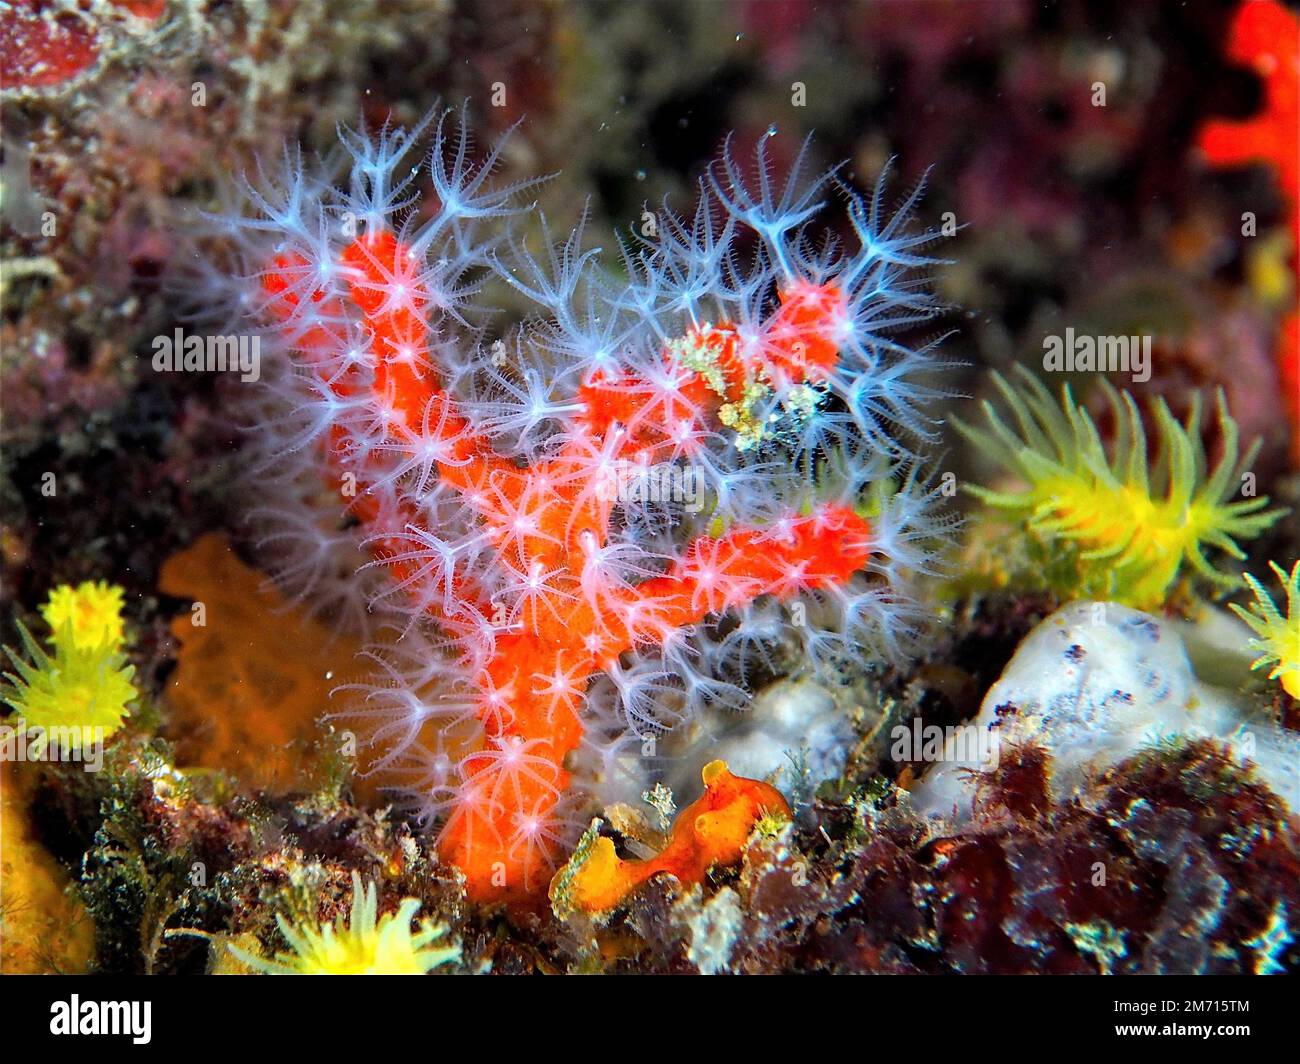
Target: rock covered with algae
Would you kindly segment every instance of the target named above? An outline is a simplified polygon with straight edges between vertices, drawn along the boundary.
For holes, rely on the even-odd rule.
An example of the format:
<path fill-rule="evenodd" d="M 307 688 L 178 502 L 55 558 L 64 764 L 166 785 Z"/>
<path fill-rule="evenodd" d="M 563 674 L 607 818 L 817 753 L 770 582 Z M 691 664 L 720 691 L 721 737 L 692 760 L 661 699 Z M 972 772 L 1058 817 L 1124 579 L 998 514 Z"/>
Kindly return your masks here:
<path fill-rule="evenodd" d="M 1300 738 L 1253 714 L 1228 692 L 1201 682 L 1194 673 L 1182 640 L 1173 629 L 1155 617 L 1114 603 L 1078 602 L 1062 608 L 1039 624 L 1020 646 L 1001 678 L 989 690 L 971 727 L 982 734 L 959 750 L 964 735 L 949 735 L 942 760 L 912 792 L 917 810 L 928 815 L 952 815 L 959 823 L 970 818 L 981 772 L 990 768 L 977 752 L 1017 745 L 1036 745 L 1049 753 L 1052 796 L 1060 800 L 1079 790 L 1089 777 L 1165 740 L 1214 740 L 1293 810 L 1300 809 Z"/>

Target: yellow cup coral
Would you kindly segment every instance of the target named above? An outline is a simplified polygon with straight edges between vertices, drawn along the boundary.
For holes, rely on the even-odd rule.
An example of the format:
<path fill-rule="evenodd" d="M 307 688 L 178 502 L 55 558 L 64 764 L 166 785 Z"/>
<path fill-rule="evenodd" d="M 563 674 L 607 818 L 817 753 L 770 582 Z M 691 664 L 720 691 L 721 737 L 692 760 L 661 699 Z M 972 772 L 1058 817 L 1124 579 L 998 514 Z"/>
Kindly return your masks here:
<path fill-rule="evenodd" d="M 1261 654 L 1252 664 L 1252 670 L 1272 665 L 1269 679 L 1278 680 L 1285 691 L 1293 698 L 1300 699 L 1300 561 L 1296 561 L 1289 574 L 1275 563 L 1270 562 L 1270 567 L 1284 588 L 1286 595 L 1286 616 L 1284 616 L 1262 584 L 1249 573 L 1243 577 L 1257 600 L 1247 608 L 1232 604 L 1232 608 L 1255 633 L 1257 638 L 1251 640 L 1251 646 Z"/>
<path fill-rule="evenodd" d="M 61 585 L 53 590 L 40 612 L 53 633 L 55 642 L 69 642 L 78 650 L 89 650 L 108 645 L 114 652 L 122 649 L 124 630 L 122 615 L 123 603 L 123 589 L 100 580 L 99 582 L 84 582 L 76 587 Z"/>
<path fill-rule="evenodd" d="M 1021 367 L 1020 389 L 996 374 L 995 381 L 1014 417 L 1018 431 L 1012 430 L 986 401 L 987 432 L 956 421 L 959 432 L 1025 483 L 1007 492 L 970 487 L 983 502 L 1016 518 L 1027 533 L 1061 552 L 1075 552 L 1073 586 L 1056 589 L 1073 597 L 1106 599 L 1148 611 L 1164 606 L 1185 563 L 1193 573 L 1220 590 L 1237 586 L 1238 576 L 1215 569 L 1205 557 L 1209 547 L 1240 560 L 1244 556 L 1235 539 L 1257 536 L 1286 511 L 1267 509 L 1267 496 L 1230 499 L 1242 490 L 1257 444 L 1239 458 L 1238 431 L 1220 392 L 1216 405 L 1223 455 L 1210 471 L 1200 436 L 1201 407 L 1198 395 L 1184 424 L 1179 424 L 1161 399 L 1152 407 L 1159 450 L 1153 467 L 1149 464 L 1147 438 L 1139 410 L 1130 395 L 1102 382 L 1118 436 L 1108 451 L 1094 422 L 1065 386 L 1059 406 L 1036 376 Z"/>
<path fill-rule="evenodd" d="M 54 590 L 41 612 L 53 630 L 48 640 L 54 653 L 45 652 L 22 623 L 18 624 L 25 654 L 4 648 L 17 672 L 3 674 L 8 684 L 0 698 L 15 711 L 19 733 L 27 737 L 27 756 L 41 758 L 48 749 L 76 754 L 116 733 L 130 712 L 129 703 L 138 696 L 132 681 L 134 670 L 122 652 L 122 589 L 105 584 L 84 583 L 75 589 L 65 585 Z"/>
<path fill-rule="evenodd" d="M 454 945 L 433 945 L 446 934 L 446 928 L 424 919 L 414 934 L 411 925 L 420 907 L 418 899 L 404 898 L 395 912 L 378 917 L 377 892 L 373 881 L 363 887 L 359 874 L 353 871 L 353 902 L 347 925 L 341 914 L 332 925 L 292 924 L 279 914 L 276 921 L 291 950 L 269 959 L 248 952 L 230 943 L 226 947 L 242 962 L 260 973 L 286 975 L 421 975 L 460 958 L 460 948 Z"/>

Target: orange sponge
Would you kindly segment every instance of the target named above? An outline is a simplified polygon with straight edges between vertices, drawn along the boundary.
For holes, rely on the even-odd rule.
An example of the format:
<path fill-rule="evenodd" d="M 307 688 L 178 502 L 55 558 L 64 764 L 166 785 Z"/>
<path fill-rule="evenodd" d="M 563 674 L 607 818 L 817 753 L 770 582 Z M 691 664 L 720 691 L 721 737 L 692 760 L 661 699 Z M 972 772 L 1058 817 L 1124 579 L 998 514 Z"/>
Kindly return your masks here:
<path fill-rule="evenodd" d="M 738 863 L 755 824 L 765 815 L 790 818 L 790 808 L 781 793 L 765 782 L 732 775 L 724 761 L 714 760 L 703 768 L 704 795 L 681 812 L 660 855 L 644 860 L 624 860 L 618 857 L 611 839 L 590 834 L 552 881 L 549 893 L 554 910 L 561 918 L 574 912 L 605 913 L 617 906 L 635 887 L 659 872 L 668 872 L 685 885 L 700 883 L 711 867 Z"/>
<path fill-rule="evenodd" d="M 266 576 L 241 562 L 224 536 L 213 532 L 163 563 L 159 584 L 161 592 L 194 602 L 198 609 L 185 612 L 172 622 L 172 633 L 180 645 L 178 665 L 167 686 L 167 699 L 171 712 L 168 730 L 176 745 L 177 764 L 225 770 L 253 787 L 281 791 L 305 785 L 316 766 L 317 742 L 324 735 L 317 720 L 331 708 L 331 690 L 360 678 L 356 645 L 296 611 L 268 583 Z"/>

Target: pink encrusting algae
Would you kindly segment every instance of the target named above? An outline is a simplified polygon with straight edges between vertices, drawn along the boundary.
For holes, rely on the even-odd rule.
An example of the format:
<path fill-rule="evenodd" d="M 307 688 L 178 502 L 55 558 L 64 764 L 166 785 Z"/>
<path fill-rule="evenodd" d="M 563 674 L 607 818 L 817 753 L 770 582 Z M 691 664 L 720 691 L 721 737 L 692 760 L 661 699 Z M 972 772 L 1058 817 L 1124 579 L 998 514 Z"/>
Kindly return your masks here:
<path fill-rule="evenodd" d="M 918 271 L 932 262 L 919 249 L 934 236 L 906 226 L 915 193 L 893 216 L 881 217 L 879 201 L 843 189 L 856 248 L 810 239 L 809 226 L 835 176 L 803 179 L 806 145 L 787 182 L 774 182 L 760 141 L 756 177 L 747 178 L 727 151 L 703 182 L 693 218 L 661 212 L 657 237 L 622 250 L 625 278 L 607 276 L 578 228 L 539 259 L 509 235 L 520 188 L 492 186 L 499 147 L 474 165 L 466 131 L 440 114 L 427 168 L 413 167 L 409 155 L 433 115 L 414 130 L 342 134 L 351 169 L 343 189 L 307 173 L 292 154 L 279 178 L 244 184 L 247 206 L 213 220 L 237 261 L 216 260 L 205 297 L 257 321 L 276 360 L 263 375 L 251 444 L 265 502 L 256 513 L 285 589 L 329 612 L 344 610 L 369 624 L 377 675 L 341 714 L 365 735 L 372 770 L 391 782 L 428 824 L 440 824 L 439 852 L 463 872 L 471 898 L 535 903 L 582 828 L 584 808 L 635 747 L 712 702 L 744 708 L 773 641 L 795 638 L 814 668 L 833 669 L 839 654 L 891 656 L 907 643 L 917 612 L 904 587 L 908 574 L 926 569 L 934 521 L 907 441 L 931 436 L 922 405 L 936 393 L 916 378 L 933 360 L 891 338 L 935 313 Z M 535 315 L 507 336 L 488 343 L 479 302 L 491 279 L 504 280 L 533 305 Z M 435 207 L 417 214 L 417 177 L 431 180 Z"/>

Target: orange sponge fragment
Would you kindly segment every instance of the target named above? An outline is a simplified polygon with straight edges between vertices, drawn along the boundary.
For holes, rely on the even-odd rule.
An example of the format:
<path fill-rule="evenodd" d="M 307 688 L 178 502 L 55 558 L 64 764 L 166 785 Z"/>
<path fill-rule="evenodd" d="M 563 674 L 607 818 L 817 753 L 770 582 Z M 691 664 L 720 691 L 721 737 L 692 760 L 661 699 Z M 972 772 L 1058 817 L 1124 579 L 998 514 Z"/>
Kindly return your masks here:
<path fill-rule="evenodd" d="M 178 665 L 166 688 L 170 713 L 168 735 L 175 741 L 177 765 L 222 770 L 255 787 L 280 792 L 304 785 L 315 769 L 323 732 L 318 721 L 331 707 L 331 690 L 362 677 L 357 664 L 358 645 L 293 609 L 259 572 L 238 559 L 224 536 L 210 533 L 163 563 L 159 585 L 161 591 L 195 604 L 172 622 L 172 633 L 180 645 Z"/>
<path fill-rule="evenodd" d="M 0 974 L 78 974 L 87 972 L 94 958 L 94 927 L 80 899 L 69 887 L 70 875 L 41 844 L 29 816 L 33 777 L 12 762 L 0 764 L 0 884 Z"/>
<path fill-rule="evenodd" d="M 699 884 L 712 867 L 737 864 L 755 824 L 765 815 L 789 819 L 792 811 L 779 791 L 764 782 L 733 775 L 724 761 L 714 760 L 701 770 L 706 792 L 681 813 L 674 824 L 667 845 L 659 855 L 645 860 L 624 860 L 618 857 L 611 839 L 590 833 L 552 880 L 549 893 L 554 911 L 561 919 L 575 912 L 594 914 L 607 912 L 617 906 L 634 888 L 659 872 L 668 872 L 685 885 Z"/>

